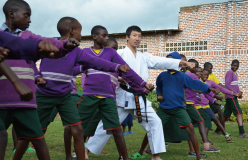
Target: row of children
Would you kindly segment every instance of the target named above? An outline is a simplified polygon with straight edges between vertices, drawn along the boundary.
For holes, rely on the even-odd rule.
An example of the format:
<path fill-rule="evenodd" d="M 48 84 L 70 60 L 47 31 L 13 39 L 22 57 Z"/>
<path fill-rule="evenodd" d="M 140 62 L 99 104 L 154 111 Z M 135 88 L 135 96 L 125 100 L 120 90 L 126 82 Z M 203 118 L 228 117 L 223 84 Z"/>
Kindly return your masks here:
<path fill-rule="evenodd" d="M 19 44 L 24 43 L 30 45 L 17 48 L 16 57 L 10 58 L 15 52 L 12 46 L 1 46 L 6 49 L 2 49 L 2 61 L 6 56 L 8 60 L 1 62 L 0 68 L 5 77 L 1 78 L 0 127 L 0 133 L 2 137 L 0 143 L 0 159 L 3 159 L 7 142 L 6 130 L 12 122 L 19 141 L 13 159 L 21 159 L 31 141 L 35 147 L 38 159 L 50 159 L 43 133 L 51 121 L 52 112 L 58 113 L 53 109 L 56 107 L 62 119 L 65 130 L 65 139 L 66 159 L 71 159 L 71 136 L 74 136 L 74 148 L 78 159 L 88 158 L 88 150 L 95 154 L 100 154 L 112 133 L 121 159 L 128 159 L 127 149 L 120 125 L 130 113 L 147 132 L 141 147 L 140 151 L 130 157 L 132 159 L 143 158 L 142 154 L 148 142 L 152 155 L 152 159 L 161 159 L 158 154 L 165 152 L 165 143 L 161 143 L 168 130 L 163 131 L 163 126 L 172 115 L 181 128 L 185 129 L 189 135 L 195 155 L 198 160 L 207 155 L 200 154 L 197 139 L 191 121 L 198 123 L 204 146 L 204 151 L 214 151 L 214 147 L 210 145 L 207 136 L 208 131 L 201 115 L 205 113 L 206 117 L 210 116 L 225 137 L 228 142 L 233 142 L 230 135 L 226 133 L 223 126 L 212 114 L 205 96 L 218 105 L 216 111 L 218 110 L 219 104 L 214 98 L 219 92 L 219 86 L 205 80 L 206 84 L 202 83 L 198 78 L 193 78 L 197 64 L 195 60 L 183 61 L 178 53 L 172 53 L 165 58 L 153 56 L 147 53 L 141 53 L 137 49 L 141 41 L 141 29 L 136 26 L 129 27 L 126 32 L 127 48 L 116 51 L 110 47 L 118 49 L 117 41 L 109 39 L 107 29 L 101 26 L 93 27 L 91 33 L 94 43 L 93 47 L 83 49 L 75 48 L 80 40 L 82 26 L 76 19 L 69 17 L 62 18 L 58 23 L 57 27 L 61 36 L 58 40 L 43 38 L 26 30 L 30 24 L 31 9 L 25 1 L 19 0 L 8 0 L 3 8 L 7 21 L 2 25 L 1 30 L 23 38 Z M 156 69 L 169 70 L 160 74 L 157 80 L 157 91 L 160 107 L 157 113 L 152 109 L 151 104 L 145 97 L 154 87 L 148 83 L 148 68 Z M 84 71 L 85 75 L 83 96 L 80 101 L 78 96 L 73 97 L 72 77 Z M 222 88 L 220 90 L 230 96 L 238 109 L 237 100 L 231 96 L 242 97 L 236 86 L 229 91 Z M 184 102 L 184 88 L 191 88 L 188 99 L 186 93 L 187 106 Z M 232 105 L 228 105 L 225 115 L 230 117 L 230 113 L 235 112 Z M 48 57 L 41 60 L 39 69 L 34 68 L 34 62 L 41 57 Z M 189 70 L 186 74 L 179 72 L 182 65 L 188 66 Z M 243 125 L 240 121 L 240 136 L 247 137 L 243 130 Z M 84 153 L 84 140 L 88 136 L 94 136 L 89 139 Z M 29 44 L 24 40 L 39 40 L 34 44 Z M 236 79 L 230 81 L 232 87 L 237 84 Z M 207 93 L 200 98 L 196 95 L 201 92 Z M 37 43 L 46 43 L 45 47 L 39 44 L 37 53 Z M 8 65 L 16 72 L 10 76 L 11 71 Z M 241 117 L 242 122 L 242 111 L 236 110 Z M 47 59 L 55 54 L 55 59 Z M 22 80 L 16 83 L 18 77 Z M 10 52 L 8 57 L 7 53 L 9 48 Z M 19 94 L 21 99 L 28 102 L 20 101 Z M 193 106 L 199 106 L 198 110 Z M 17 77 L 12 78 L 17 73 Z M 48 40 L 49 42 L 40 40 Z"/>
<path fill-rule="evenodd" d="M 113 133 L 117 147 L 124 159 L 128 159 L 127 151 L 123 135 L 121 131 L 117 111 L 115 100 L 115 86 L 112 84 L 118 85 L 117 78 L 119 75 L 130 84 L 134 88 L 140 88 L 143 93 L 147 93 L 154 88 L 153 85 L 147 83 L 131 69 L 121 57 L 111 48 L 105 48 L 109 38 L 107 30 L 101 26 L 95 26 L 92 30 L 92 37 L 94 41 L 94 46 L 83 50 L 76 48 L 79 44 L 81 36 L 81 25 L 76 19 L 68 17 L 62 18 L 59 22 L 57 27 L 61 36 L 59 39 L 45 38 L 36 35 L 31 32 L 26 30 L 31 22 L 30 20 L 31 12 L 30 6 L 24 0 L 8 0 L 3 7 L 6 21 L 1 27 L 1 33 L 5 32 L 13 36 L 22 37 L 17 40 L 25 42 L 16 43 L 16 47 L 8 46 L 11 42 L 7 44 L 2 43 L 1 62 L 1 80 L 0 125 L 1 138 L 0 147 L 0 159 L 4 159 L 5 151 L 7 143 L 7 135 L 6 131 L 12 122 L 19 142 L 13 159 L 21 159 L 30 141 L 34 146 L 39 159 L 50 159 L 49 153 L 46 144 L 42 130 L 45 132 L 48 125 L 52 110 L 56 107 L 62 119 L 64 126 L 68 126 L 70 134 L 74 136 L 74 147 L 78 159 L 85 159 L 84 151 L 83 128 L 87 127 L 93 115 L 100 114 L 104 125 L 104 129 Z M 87 76 L 84 86 L 84 97 L 76 110 L 71 94 L 72 86 L 71 84 L 72 75 L 87 70 Z M 181 65 L 195 65 L 179 60 L 171 60 L 164 58 L 162 61 L 157 58 L 161 65 L 154 62 L 147 62 L 151 66 L 162 66 L 162 69 L 179 69 Z M 35 69 L 34 62 L 43 57 L 47 57 L 42 60 L 39 70 Z M 133 30 L 130 26 L 128 38 Z M 151 59 L 151 55 L 147 55 L 147 59 Z M 6 37 L 15 38 L 5 34 Z M 53 57 L 55 52 L 54 59 L 46 59 Z M 69 155 L 66 159 L 70 159 Z M 137 45 L 139 43 L 133 42 Z M 35 77 L 33 76 L 35 71 Z"/>

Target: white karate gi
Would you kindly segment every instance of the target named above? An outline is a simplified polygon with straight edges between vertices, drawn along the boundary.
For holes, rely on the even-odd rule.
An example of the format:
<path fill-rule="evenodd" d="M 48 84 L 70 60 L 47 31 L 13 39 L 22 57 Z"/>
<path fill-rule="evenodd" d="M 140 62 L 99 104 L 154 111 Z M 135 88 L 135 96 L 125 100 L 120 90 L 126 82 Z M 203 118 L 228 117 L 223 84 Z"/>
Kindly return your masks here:
<path fill-rule="evenodd" d="M 136 58 L 130 49 L 127 46 L 125 49 L 117 50 L 118 53 L 123 59 L 144 81 L 148 81 L 149 74 L 148 69 L 173 69 L 179 71 L 181 67 L 179 67 L 180 60 L 173 59 L 169 58 L 158 57 L 148 53 L 143 53 L 137 50 L 136 53 Z M 139 99 L 141 111 L 142 121 L 140 124 L 147 132 L 148 139 L 150 146 L 152 154 L 162 153 L 166 151 L 164 140 L 163 127 L 160 119 L 155 112 L 151 105 L 151 102 L 147 100 L 146 104 L 148 105 L 146 110 L 147 114 L 148 122 L 146 122 L 145 104 L 141 96 L 139 96 Z M 116 99 L 118 107 L 118 111 L 120 123 L 121 123 L 125 120 L 130 112 L 137 121 L 138 119 L 136 112 L 136 107 L 135 102 L 134 95 L 120 88 L 116 88 Z M 103 123 L 100 121 L 94 136 L 90 138 L 86 146 L 92 153 L 96 154 L 100 154 L 103 148 L 107 142 L 110 137 L 103 128 Z M 128 105 L 125 106 L 126 101 Z"/>

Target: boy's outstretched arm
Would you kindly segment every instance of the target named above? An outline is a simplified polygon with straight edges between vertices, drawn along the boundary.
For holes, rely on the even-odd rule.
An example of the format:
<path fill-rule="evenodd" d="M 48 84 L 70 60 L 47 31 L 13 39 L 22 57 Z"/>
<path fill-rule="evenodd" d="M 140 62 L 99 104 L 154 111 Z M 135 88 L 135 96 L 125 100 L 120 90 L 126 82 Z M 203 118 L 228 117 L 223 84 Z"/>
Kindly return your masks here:
<path fill-rule="evenodd" d="M 190 62 L 180 60 L 176 59 L 169 58 L 157 56 L 153 56 L 153 55 L 146 52 L 142 54 L 146 54 L 147 60 L 147 65 L 149 69 L 160 69 L 162 70 L 167 69 L 171 69 L 179 71 L 180 70 L 182 65 L 185 65 L 189 67 L 194 68 L 195 66 L 195 64 Z"/>
<path fill-rule="evenodd" d="M 11 35 L 4 32 L 0 31 L 0 46 L 1 46 L 6 49 L 9 49 L 10 51 L 9 55 L 6 56 L 5 57 L 9 56 L 8 57 L 8 59 L 37 59 L 37 57 L 41 57 L 42 58 L 46 57 L 49 58 L 53 58 L 53 56 L 54 54 L 59 52 L 58 48 L 57 48 L 49 41 L 43 41 L 30 38 L 26 39 L 24 39 L 20 37 L 15 37 Z"/>
<path fill-rule="evenodd" d="M 210 93 L 211 90 L 214 94 L 219 94 L 220 92 L 220 90 L 219 89 L 215 89 L 206 84 L 201 82 L 202 81 L 196 80 L 185 74 L 184 75 L 184 81 L 185 87 L 196 90 L 200 90 L 205 92 L 206 93 Z"/>
<path fill-rule="evenodd" d="M 25 34 L 20 36 L 25 39 L 26 39 L 30 38 L 43 41 L 50 41 L 53 45 L 59 49 L 59 53 L 54 55 L 54 58 L 59 58 L 63 57 L 70 52 L 80 45 L 80 42 L 78 41 L 74 38 L 70 38 L 67 40 L 61 41 L 54 38 L 51 38 L 43 37 L 39 35 L 37 35 L 29 31 L 27 31 L 20 34 Z"/>
<path fill-rule="evenodd" d="M 77 52 L 79 52 L 75 61 L 75 64 L 79 64 L 89 68 L 91 68 L 102 71 L 111 72 L 128 72 L 130 69 L 128 65 L 127 64 L 123 65 L 111 62 L 108 61 L 101 58 L 96 57 L 89 54 L 84 50 L 80 49 L 77 49 Z"/>
<path fill-rule="evenodd" d="M 3 75 L 7 77 L 14 86 L 15 89 L 20 96 L 20 99 L 23 101 L 29 101 L 33 99 L 33 94 L 32 90 L 23 83 L 11 69 L 7 63 L 8 62 L 4 61 L 0 63 L 0 71 Z"/>

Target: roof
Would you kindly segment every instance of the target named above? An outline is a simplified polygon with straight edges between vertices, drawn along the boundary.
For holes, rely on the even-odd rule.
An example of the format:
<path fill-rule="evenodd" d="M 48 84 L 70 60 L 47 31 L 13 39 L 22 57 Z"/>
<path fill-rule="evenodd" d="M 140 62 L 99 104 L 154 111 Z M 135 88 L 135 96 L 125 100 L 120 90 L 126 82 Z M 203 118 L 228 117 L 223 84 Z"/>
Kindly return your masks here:
<path fill-rule="evenodd" d="M 157 33 L 166 33 L 166 32 L 170 35 L 175 33 L 176 32 L 182 32 L 182 30 L 176 29 L 164 29 L 162 30 L 150 30 L 142 31 L 142 34 Z M 108 35 L 112 37 L 115 36 L 124 36 L 127 34 L 124 32 L 122 33 L 113 33 Z M 83 35 L 82 38 L 91 38 L 91 35 Z"/>

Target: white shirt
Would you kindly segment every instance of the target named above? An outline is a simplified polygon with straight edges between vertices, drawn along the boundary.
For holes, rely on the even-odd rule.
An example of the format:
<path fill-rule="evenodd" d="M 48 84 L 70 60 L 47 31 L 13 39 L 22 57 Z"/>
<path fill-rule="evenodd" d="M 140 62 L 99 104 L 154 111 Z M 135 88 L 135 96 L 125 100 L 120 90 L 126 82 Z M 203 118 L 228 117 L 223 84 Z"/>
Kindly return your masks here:
<path fill-rule="evenodd" d="M 173 69 L 178 71 L 182 68 L 179 65 L 179 64 L 181 60 L 175 59 L 156 56 L 153 56 L 153 55 L 146 52 L 143 53 L 137 50 L 136 51 L 136 58 L 134 55 L 132 51 L 127 47 L 124 49 L 117 50 L 117 52 L 130 67 L 131 68 L 145 81 L 148 82 L 149 74 L 149 69 L 162 69 L 160 70 L 169 69 Z M 119 87 L 119 88 L 116 89 L 116 97 L 117 105 L 126 109 L 136 109 L 136 107 L 134 99 L 134 95 L 131 93 L 127 92 Z M 141 108 L 145 107 L 145 105 L 141 96 L 139 97 L 140 107 Z M 147 100 L 147 107 L 151 106 L 151 102 Z"/>

